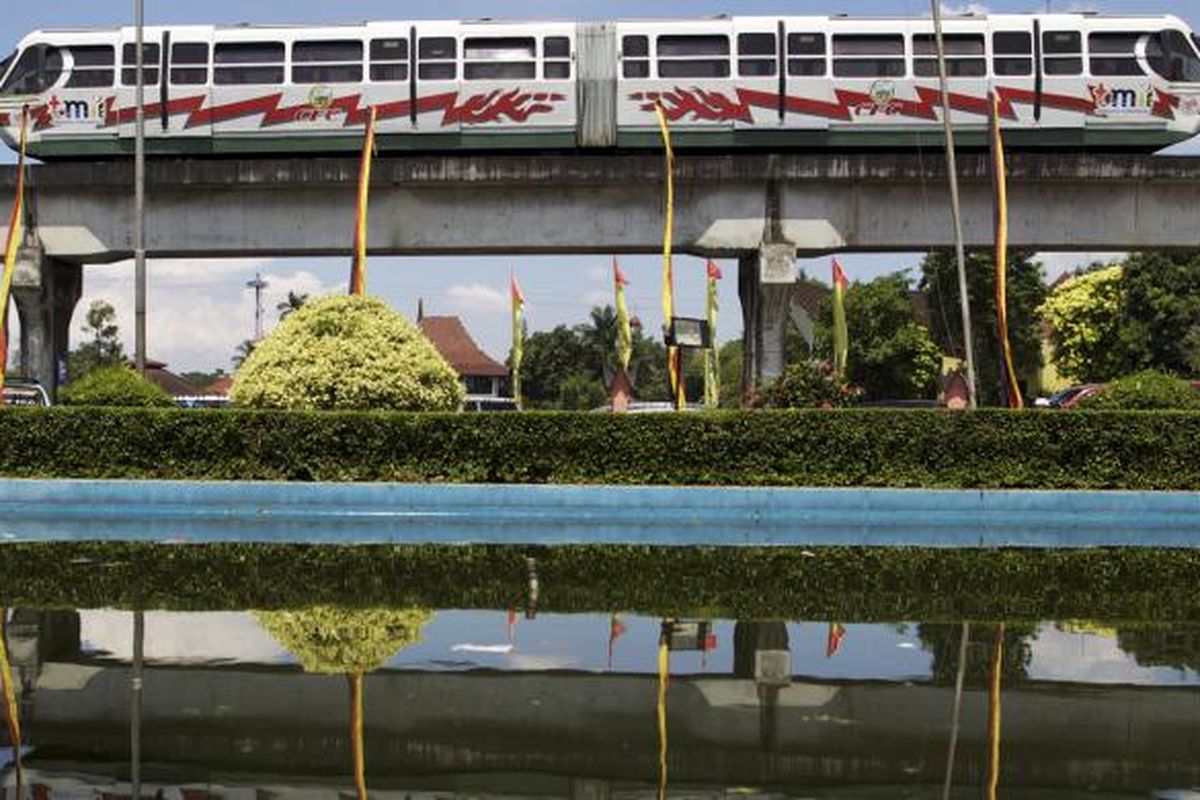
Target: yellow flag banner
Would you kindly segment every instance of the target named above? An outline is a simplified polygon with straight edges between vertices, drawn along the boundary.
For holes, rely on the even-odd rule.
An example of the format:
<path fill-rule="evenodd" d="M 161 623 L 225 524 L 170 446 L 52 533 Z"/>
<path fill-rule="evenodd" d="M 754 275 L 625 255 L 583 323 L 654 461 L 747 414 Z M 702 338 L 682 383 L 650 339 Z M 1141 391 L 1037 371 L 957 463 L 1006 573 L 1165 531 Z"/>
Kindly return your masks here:
<path fill-rule="evenodd" d="M 1016 409 L 1023 408 L 1023 400 L 1016 374 L 1008 329 L 1007 302 L 1008 203 L 1006 167 L 1000 123 L 998 94 L 992 92 L 990 98 L 990 137 L 993 166 L 993 178 L 995 213 L 995 300 L 1001 357 L 1001 379 L 1007 406 Z"/>
<path fill-rule="evenodd" d="M 523 309 L 525 300 L 514 271 L 510 275 L 510 293 L 512 316 L 512 335 L 511 358 L 512 380 L 512 394 L 519 410 L 522 408 L 521 391 L 521 366 L 523 359 Z"/>
<path fill-rule="evenodd" d="M 618 358 L 621 370 L 628 371 L 632 350 L 632 334 L 625 289 L 629 282 L 627 277 L 620 268 L 615 256 L 612 263 L 617 321 L 617 348 Z"/>
<path fill-rule="evenodd" d="M 665 152 L 665 217 L 663 241 L 663 263 L 661 300 L 664 325 L 669 327 L 674 316 L 673 307 L 673 269 L 672 258 L 674 202 L 674 158 L 668 121 L 663 107 L 659 101 L 655 101 L 655 108 Z M 682 378 L 682 355 L 678 347 L 670 346 L 667 349 L 669 385 L 672 399 L 678 409 L 686 407 L 686 399 Z"/>
<path fill-rule="evenodd" d="M 16 784 L 16 797 L 20 798 L 22 791 L 22 759 L 21 748 L 22 736 L 19 718 L 19 712 L 16 697 L 16 691 L 9 659 L 7 641 L 7 609 L 0 606 L 0 688 L 3 694 L 3 713 L 10 741 L 13 749 Z"/>
<path fill-rule="evenodd" d="M 372 105 L 368 110 L 364 143 L 360 165 L 357 194 L 354 237 L 354 249 L 349 289 L 350 295 L 363 295 L 366 291 L 366 273 L 369 189 L 375 138 L 374 129 L 376 117 L 376 108 Z"/>
<path fill-rule="evenodd" d="M 0 276 L 0 389 L 3 385 L 7 370 L 8 348 L 8 309 L 16 257 L 23 236 L 25 172 L 28 116 L 23 110 L 20 136 L 18 170 L 16 193 L 9 219 L 7 236 L 3 253 L 3 272 Z M 0 407 L 4 404 L 3 394 L 0 390 Z"/>
<path fill-rule="evenodd" d="M 657 721 L 659 741 L 659 783 L 657 796 L 659 800 L 665 800 L 667 795 L 668 777 L 668 733 L 666 700 L 669 680 L 669 654 L 668 635 L 665 629 L 660 638 L 658 653 L 658 683 L 657 706 Z"/>
<path fill-rule="evenodd" d="M 705 371 L 704 375 L 705 405 L 709 408 L 719 407 L 720 391 L 720 376 L 719 353 L 716 342 L 717 336 L 717 320 L 719 308 L 718 300 L 717 283 L 723 276 L 720 270 L 713 261 L 708 260 L 706 266 L 707 287 L 706 296 L 706 318 L 712 345 L 705 351 Z"/>

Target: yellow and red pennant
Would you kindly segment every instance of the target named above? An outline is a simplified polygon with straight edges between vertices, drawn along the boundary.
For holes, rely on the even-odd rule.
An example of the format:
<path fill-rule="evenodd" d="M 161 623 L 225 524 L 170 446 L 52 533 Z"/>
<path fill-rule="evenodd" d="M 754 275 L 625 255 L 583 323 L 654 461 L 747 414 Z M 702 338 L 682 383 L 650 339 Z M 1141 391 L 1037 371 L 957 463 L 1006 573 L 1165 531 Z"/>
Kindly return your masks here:
<path fill-rule="evenodd" d="M 706 262 L 706 319 L 709 329 L 711 345 L 705 352 L 704 395 L 706 407 L 713 409 L 719 407 L 720 395 L 720 376 L 719 353 L 716 342 L 717 319 L 719 309 L 717 283 L 723 276 L 718 266 L 711 259 Z"/>
<path fill-rule="evenodd" d="M 511 355 L 512 369 L 512 394 L 519 410 L 522 408 L 521 393 L 521 366 L 523 359 L 523 344 L 524 328 L 523 319 L 525 299 L 516 277 L 515 270 L 510 275 L 510 293 L 512 320 L 512 351 Z"/>
<path fill-rule="evenodd" d="M 369 190 L 375 142 L 375 132 L 376 108 L 372 105 L 368 110 L 362 155 L 360 165 L 357 193 L 354 238 L 354 249 L 349 287 L 349 294 L 354 295 L 364 295 L 366 291 L 366 274 Z"/>
<path fill-rule="evenodd" d="M 829 624 L 827 636 L 826 649 L 825 655 L 827 659 L 833 657 L 839 650 L 846 635 L 846 630 L 844 626 L 839 623 L 833 622 Z"/>
<path fill-rule="evenodd" d="M 656 101 L 654 106 L 665 151 L 665 217 L 662 254 L 663 258 L 661 301 L 664 324 L 669 327 L 674 316 L 673 301 L 673 264 L 672 260 L 674 201 L 674 157 L 667 115 L 661 102 Z M 682 354 L 680 348 L 668 345 L 667 351 L 670 392 L 676 408 L 686 408 L 686 398 L 682 376 Z"/>
<path fill-rule="evenodd" d="M 1000 368 L 1002 385 L 1006 404 L 1009 408 L 1020 409 L 1024 405 L 1015 369 L 1008 328 L 1007 301 L 1008 202 L 1006 166 L 1000 122 L 998 95 L 993 92 L 990 96 L 990 137 L 994 192 L 995 218 L 995 299 L 1001 362 Z"/>
<path fill-rule="evenodd" d="M 632 334 L 625 289 L 629 282 L 627 277 L 620 267 L 615 256 L 612 262 L 617 322 L 617 347 L 618 359 L 621 370 L 627 371 L 632 356 Z"/>
<path fill-rule="evenodd" d="M 3 252 L 3 272 L 0 276 L 0 387 L 3 386 L 7 370 L 8 348 L 8 309 L 16 258 L 23 234 L 24 210 L 25 172 L 28 118 L 27 113 L 23 110 L 21 124 L 17 184 L 16 193 L 9 219 L 7 235 Z M 0 407 L 4 404 L 3 393 L 0 391 Z"/>
<path fill-rule="evenodd" d="M 832 261 L 832 276 L 833 288 L 832 305 L 833 327 L 833 352 L 834 370 L 837 375 L 845 377 L 848 359 L 848 332 L 845 311 L 845 296 L 848 283 L 846 275 L 835 257 Z"/>

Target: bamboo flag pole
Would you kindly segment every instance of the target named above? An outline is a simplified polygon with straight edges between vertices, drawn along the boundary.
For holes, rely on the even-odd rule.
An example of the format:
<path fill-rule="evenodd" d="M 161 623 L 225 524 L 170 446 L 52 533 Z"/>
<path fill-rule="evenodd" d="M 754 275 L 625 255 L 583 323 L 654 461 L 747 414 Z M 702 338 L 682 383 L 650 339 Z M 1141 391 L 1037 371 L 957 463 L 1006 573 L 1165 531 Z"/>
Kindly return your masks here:
<path fill-rule="evenodd" d="M 372 105 L 368 110 L 363 149 L 360 165 L 356 204 L 354 239 L 354 249 L 349 289 L 350 295 L 364 295 L 366 291 L 366 272 L 369 192 L 375 136 L 374 131 L 376 116 L 376 108 Z"/>
<path fill-rule="evenodd" d="M 665 217 L 663 243 L 662 300 L 662 310 L 665 326 L 670 326 L 674 316 L 673 303 L 673 265 L 672 260 L 674 201 L 674 157 L 668 121 L 661 102 L 655 101 L 655 108 L 665 152 Z M 672 401 L 678 410 L 687 407 L 681 371 L 681 350 L 676 346 L 671 345 L 667 347 L 669 383 Z"/>

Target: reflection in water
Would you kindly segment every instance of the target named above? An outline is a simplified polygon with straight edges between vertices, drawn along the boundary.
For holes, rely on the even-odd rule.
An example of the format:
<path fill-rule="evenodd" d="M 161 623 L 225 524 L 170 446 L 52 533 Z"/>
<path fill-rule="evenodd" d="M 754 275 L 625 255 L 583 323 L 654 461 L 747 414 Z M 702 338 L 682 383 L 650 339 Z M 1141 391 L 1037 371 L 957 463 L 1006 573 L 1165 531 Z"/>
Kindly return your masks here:
<path fill-rule="evenodd" d="M 188 798 L 331 798 L 367 791 L 358 769 L 354 790 L 346 776 L 352 758 L 370 765 L 372 798 L 559 797 L 639 800 L 650 797 L 726 798 L 732 789 L 754 798 L 937 797 L 943 781 L 956 693 L 961 721 L 952 798 L 981 797 L 998 775 L 1006 798 L 1155 796 L 1156 791 L 1200 785 L 1200 678 L 1153 671 L 1125 652 L 1119 674 L 1107 650 L 1103 680 L 1090 679 L 1089 647 L 1096 634 L 1058 631 L 1053 626 L 979 625 L 944 624 L 949 653 L 935 658 L 918 647 L 938 625 L 852 625 L 835 658 L 826 660 L 829 622 L 785 623 L 773 620 L 668 621 L 632 614 L 546 615 L 522 624 L 512 652 L 480 654 L 483 663 L 438 667 L 461 641 L 504 641 L 506 612 L 389 612 L 371 624 L 338 609 L 315 609 L 271 626 L 306 671 L 287 662 L 264 636 L 237 660 L 232 649 L 258 617 L 225 615 L 220 627 L 204 614 L 147 614 L 143 797 Z M 26 781 L 50 800 L 130 796 L 130 615 L 23 612 L 31 622 L 10 633 L 10 654 L 17 681 L 27 744 Z M 1179 662 L 1186 639 L 1200 629 L 1186 624 L 1146 631 L 1123 624 L 1102 641 L 1142 640 L 1144 659 Z M 1009 648 L 1016 641 L 1036 664 L 1047 641 L 1059 663 L 1051 681 L 1030 670 L 1019 682 Z M 988 721 L 999 677 L 1004 689 L 1003 774 L 988 760 L 1000 729 Z M 12 800 L 15 778 L 0 738 L 0 786 Z M 364 709 L 371 725 L 346 731 L 347 685 L 352 706 Z M 333 681 L 314 673 L 372 675 L 370 685 Z M 57 641 L 55 617 L 74 620 L 74 639 Z M 615 618 L 622 628 L 612 670 L 607 667 Z M 209 643 L 172 631 L 207 629 Z M 983 655 L 982 680 L 965 679 Z M 962 666 L 963 690 L 953 681 Z"/>
<path fill-rule="evenodd" d="M 15 771 L 16 793 L 19 798 L 22 792 L 23 778 L 22 734 L 15 687 L 8 650 L 8 613 L 6 607 L 0 606 L 0 688 L 2 692 L 3 712 L 5 723 L 13 753 L 13 760 Z"/>
<path fill-rule="evenodd" d="M 995 800 L 999 781 L 1000 757 L 1001 706 L 1000 701 L 1005 626 L 1002 622 L 996 627 L 990 662 L 989 690 L 988 737 L 988 771 L 986 787 L 988 800 Z"/>
<path fill-rule="evenodd" d="M 299 658 L 306 672 L 325 674 L 344 674 L 347 678 L 350 696 L 351 759 L 356 793 L 359 800 L 367 799 L 363 723 L 363 690 L 364 674 L 375 670 L 402 649 L 420 639 L 421 630 L 433 615 L 426 609 L 347 609 L 322 606 L 299 611 L 258 612 L 258 619 L 277 641 Z"/>

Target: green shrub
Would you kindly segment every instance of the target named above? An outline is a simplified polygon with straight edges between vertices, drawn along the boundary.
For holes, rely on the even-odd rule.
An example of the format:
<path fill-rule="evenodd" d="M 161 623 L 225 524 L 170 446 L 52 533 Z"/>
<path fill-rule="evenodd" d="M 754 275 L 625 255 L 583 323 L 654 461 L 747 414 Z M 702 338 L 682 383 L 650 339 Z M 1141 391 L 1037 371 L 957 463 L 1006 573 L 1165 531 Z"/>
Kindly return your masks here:
<path fill-rule="evenodd" d="M 251 407 L 304 410 L 361 410 L 450 411 L 459 409 L 466 394 L 458 376 L 419 329 L 377 298 L 338 295 L 311 300 L 289 315 L 248 356 L 235 375 L 230 397 L 238 404 Z"/>
<path fill-rule="evenodd" d="M 421 630 L 433 615 L 431 611 L 419 608 L 386 608 L 348 609 L 329 606 L 317 606 L 293 611 L 261 611 L 256 614 L 259 621 L 275 640 L 300 660 L 304 670 L 311 673 L 344 674 L 373 671 L 405 647 L 420 641 Z"/>
<path fill-rule="evenodd" d="M 800 360 L 789 365 L 784 371 L 766 390 L 764 396 L 767 406 L 775 408 L 832 408 L 850 406 L 861 394 L 860 390 L 847 384 L 841 376 L 835 374 L 827 362 Z"/>
<path fill-rule="evenodd" d="M 1081 408 L 1104 410 L 1165 410 L 1176 409 L 1183 410 L 1200 409 L 1200 393 L 1187 382 L 1167 373 L 1154 370 L 1145 370 L 1114 381 L 1092 396 L 1083 399 L 1080 403 Z"/>
<path fill-rule="evenodd" d="M 602 483 L 619 484 L 1046 488 L 1200 490 L 1200 412 L 1125 412 L 1065 413 L 867 409 L 803 410 L 624 415 L 553 412 L 510 414 L 436 414 L 168 409 L 8 409 L 0 410 L 0 475 L 27 477 L 81 477 L 242 480 L 405 481 L 481 483 Z"/>
<path fill-rule="evenodd" d="M 58 394 L 58 400 L 62 405 L 91 406 L 173 407 L 174 401 L 164 390 L 129 367 L 124 365 L 97 368 L 63 388 Z"/>

